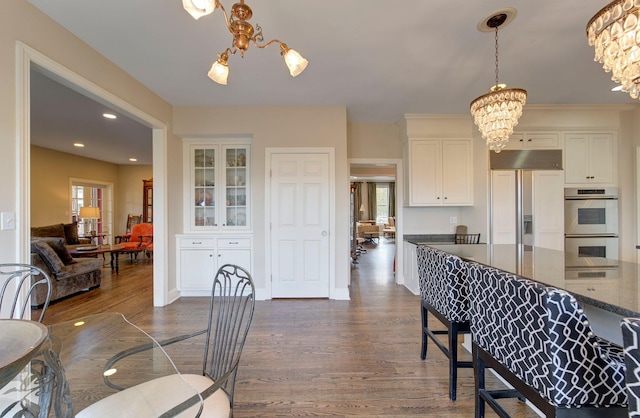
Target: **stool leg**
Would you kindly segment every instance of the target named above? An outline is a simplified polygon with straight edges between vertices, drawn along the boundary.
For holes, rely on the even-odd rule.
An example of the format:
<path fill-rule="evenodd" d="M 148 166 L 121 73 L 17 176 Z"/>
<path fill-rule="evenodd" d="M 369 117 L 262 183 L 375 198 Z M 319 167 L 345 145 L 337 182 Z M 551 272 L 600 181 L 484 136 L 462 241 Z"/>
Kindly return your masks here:
<path fill-rule="evenodd" d="M 484 400 L 480 396 L 480 389 L 485 390 L 485 365 L 484 361 L 479 358 L 477 348 L 474 343 L 472 347 L 472 351 L 474 370 L 474 380 L 475 386 L 474 390 L 475 400 L 475 418 L 484 418 L 485 414 L 485 404 Z"/>
<path fill-rule="evenodd" d="M 454 320 L 450 326 L 448 334 L 449 356 L 450 381 L 449 384 L 449 396 L 451 401 L 455 401 L 456 399 L 457 380 L 458 358 L 458 325 Z"/>
<path fill-rule="evenodd" d="M 422 360 L 426 359 L 427 351 L 427 344 L 428 340 L 426 331 L 425 330 L 428 326 L 428 313 L 427 309 L 423 306 L 421 301 L 421 309 L 422 327 L 421 334 L 422 332 L 422 337 L 421 358 Z"/>

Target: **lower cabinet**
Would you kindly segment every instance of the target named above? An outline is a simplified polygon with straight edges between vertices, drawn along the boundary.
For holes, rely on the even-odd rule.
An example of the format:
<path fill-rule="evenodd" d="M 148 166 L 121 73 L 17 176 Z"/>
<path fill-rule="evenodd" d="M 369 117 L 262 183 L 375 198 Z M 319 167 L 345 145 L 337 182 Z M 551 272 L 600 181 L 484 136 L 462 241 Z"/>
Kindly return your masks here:
<path fill-rule="evenodd" d="M 252 271 L 252 241 L 250 237 L 223 237 L 192 235 L 178 235 L 177 240 L 177 286 L 182 296 L 209 296 L 215 275 L 219 267 L 225 264 L 234 264 L 244 268 L 250 272 Z"/>
<path fill-rule="evenodd" d="M 420 294 L 417 260 L 417 245 L 404 241 L 403 244 L 403 254 L 404 260 L 403 267 L 404 285 L 414 294 Z"/>

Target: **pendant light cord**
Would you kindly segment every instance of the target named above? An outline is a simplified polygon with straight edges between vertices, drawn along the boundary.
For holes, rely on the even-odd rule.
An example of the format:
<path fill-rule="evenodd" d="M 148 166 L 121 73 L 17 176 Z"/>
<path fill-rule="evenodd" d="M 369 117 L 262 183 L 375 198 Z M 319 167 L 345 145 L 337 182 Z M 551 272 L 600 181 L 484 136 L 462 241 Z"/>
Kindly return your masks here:
<path fill-rule="evenodd" d="M 499 68 L 498 47 L 498 26 L 496 26 L 495 29 L 495 83 L 496 89 L 497 89 L 499 82 Z"/>

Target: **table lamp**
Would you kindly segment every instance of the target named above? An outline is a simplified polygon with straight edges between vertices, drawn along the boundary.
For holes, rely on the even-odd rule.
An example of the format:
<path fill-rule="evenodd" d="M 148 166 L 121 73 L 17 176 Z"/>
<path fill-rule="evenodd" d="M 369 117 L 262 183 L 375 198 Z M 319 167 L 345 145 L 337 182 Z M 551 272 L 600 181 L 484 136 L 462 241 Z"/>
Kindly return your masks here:
<path fill-rule="evenodd" d="M 79 217 L 84 220 L 88 220 L 99 219 L 100 217 L 100 211 L 98 207 L 80 207 Z M 91 236 L 95 236 L 96 232 L 93 228 L 93 223 L 91 223 Z"/>

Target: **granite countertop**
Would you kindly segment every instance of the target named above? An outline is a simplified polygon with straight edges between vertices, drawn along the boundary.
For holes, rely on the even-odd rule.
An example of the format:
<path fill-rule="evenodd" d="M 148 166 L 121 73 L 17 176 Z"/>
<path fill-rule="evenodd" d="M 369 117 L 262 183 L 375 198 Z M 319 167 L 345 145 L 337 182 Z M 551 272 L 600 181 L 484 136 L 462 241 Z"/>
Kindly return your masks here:
<path fill-rule="evenodd" d="M 581 302 L 618 315 L 633 317 L 640 317 L 640 298 L 639 279 L 640 269 L 638 264 L 603 258 L 583 257 L 561 251 L 535 247 L 527 247 L 514 245 L 462 244 L 439 244 L 431 243 L 430 246 L 460 257 L 468 261 L 473 261 L 494 267 L 556 288 L 563 289 L 574 295 Z"/>

